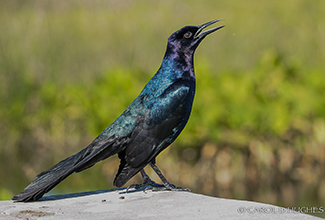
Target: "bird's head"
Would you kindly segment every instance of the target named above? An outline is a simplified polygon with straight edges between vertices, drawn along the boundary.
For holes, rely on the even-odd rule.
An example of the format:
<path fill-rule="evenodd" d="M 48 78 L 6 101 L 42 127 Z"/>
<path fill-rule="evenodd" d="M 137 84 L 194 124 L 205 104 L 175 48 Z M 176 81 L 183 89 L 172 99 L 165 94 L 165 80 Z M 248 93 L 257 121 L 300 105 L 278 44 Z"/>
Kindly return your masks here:
<path fill-rule="evenodd" d="M 222 28 L 225 25 L 220 26 L 204 31 L 202 30 L 209 26 L 219 21 L 224 20 L 222 19 L 217 19 L 219 20 L 214 20 L 199 26 L 186 26 L 175 32 L 170 36 L 168 40 L 167 53 L 172 54 L 184 55 L 189 58 L 190 58 L 194 55 L 195 50 L 200 43 L 208 34 L 212 33 L 217 30 Z"/>

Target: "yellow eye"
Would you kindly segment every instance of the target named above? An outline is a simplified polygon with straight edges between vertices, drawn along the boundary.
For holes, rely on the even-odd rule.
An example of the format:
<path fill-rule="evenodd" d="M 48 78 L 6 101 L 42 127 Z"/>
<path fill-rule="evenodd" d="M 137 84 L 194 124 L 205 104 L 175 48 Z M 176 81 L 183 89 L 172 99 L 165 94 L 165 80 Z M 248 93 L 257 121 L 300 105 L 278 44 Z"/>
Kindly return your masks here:
<path fill-rule="evenodd" d="M 185 38 L 190 38 L 192 35 L 192 33 L 190 32 L 186 32 L 184 35 Z"/>

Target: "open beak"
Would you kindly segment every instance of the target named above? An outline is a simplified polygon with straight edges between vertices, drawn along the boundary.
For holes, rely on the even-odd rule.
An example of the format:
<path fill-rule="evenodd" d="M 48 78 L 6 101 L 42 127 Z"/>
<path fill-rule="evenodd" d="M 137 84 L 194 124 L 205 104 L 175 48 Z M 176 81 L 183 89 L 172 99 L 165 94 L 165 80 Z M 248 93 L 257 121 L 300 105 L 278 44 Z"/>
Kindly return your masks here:
<path fill-rule="evenodd" d="M 205 28 L 215 23 L 224 20 L 222 19 L 217 19 L 201 25 L 197 27 L 199 28 L 197 32 L 195 33 L 194 38 L 194 39 L 198 38 L 201 39 L 208 35 L 209 34 L 215 31 L 224 27 L 225 25 L 220 26 L 207 30 L 203 32 L 201 31 Z"/>

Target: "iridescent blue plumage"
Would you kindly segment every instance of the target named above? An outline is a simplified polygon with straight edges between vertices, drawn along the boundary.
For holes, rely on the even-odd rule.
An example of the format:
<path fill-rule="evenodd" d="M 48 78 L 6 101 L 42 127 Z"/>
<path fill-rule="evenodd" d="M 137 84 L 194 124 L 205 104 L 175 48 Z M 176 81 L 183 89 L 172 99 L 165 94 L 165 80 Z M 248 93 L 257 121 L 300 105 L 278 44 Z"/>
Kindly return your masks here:
<path fill-rule="evenodd" d="M 195 50 L 201 41 L 210 33 L 219 29 L 224 26 L 217 27 L 203 32 L 202 29 L 220 20 L 215 20 L 199 26 L 187 26 L 177 31 L 170 36 L 168 40 L 167 49 L 160 68 L 157 72 L 147 84 L 139 95 L 121 115 L 108 127 L 87 147 L 76 154 L 67 158 L 55 165 L 47 171 L 40 173 L 31 184 L 26 187 L 21 193 L 12 198 L 16 201 L 24 201 L 37 200 L 68 176 L 74 172 L 79 172 L 92 166 L 96 163 L 112 155 L 117 154 L 121 161 L 117 174 L 114 181 L 114 185 L 118 187 L 122 186 L 131 178 L 140 171 L 145 182 L 152 184 L 156 187 L 158 185 L 151 181 L 142 169 L 149 163 L 165 184 L 158 186 L 162 189 L 173 190 L 185 190 L 169 183 L 163 176 L 155 164 L 155 159 L 157 155 L 174 141 L 184 128 L 189 118 L 191 112 L 195 91 L 195 77 L 193 63 L 193 57 Z"/>

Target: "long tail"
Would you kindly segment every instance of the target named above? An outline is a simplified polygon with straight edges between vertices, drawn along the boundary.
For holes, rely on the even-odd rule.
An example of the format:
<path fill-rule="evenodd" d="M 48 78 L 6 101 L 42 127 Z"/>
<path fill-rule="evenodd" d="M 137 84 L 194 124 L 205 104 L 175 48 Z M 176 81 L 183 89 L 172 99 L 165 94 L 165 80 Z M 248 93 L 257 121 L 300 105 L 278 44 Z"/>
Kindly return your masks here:
<path fill-rule="evenodd" d="M 79 172 L 92 166 L 96 163 L 118 152 L 121 145 L 125 144 L 125 140 L 117 140 L 113 138 L 105 141 L 104 143 L 95 139 L 88 147 L 82 150 L 78 153 L 67 158 L 55 165 L 47 171 L 43 172 L 36 176 L 33 182 L 26 187 L 22 192 L 14 196 L 12 199 L 17 202 L 26 202 L 40 199 L 43 195 L 49 191 L 63 180 L 74 172 Z"/>
<path fill-rule="evenodd" d="M 26 187 L 22 192 L 14 196 L 12 200 L 19 202 L 25 202 L 33 200 L 39 200 L 42 196 L 75 171 L 75 166 L 77 162 L 80 158 L 83 152 L 82 151 L 78 153 L 63 160 L 48 170 L 37 175 L 33 182 Z"/>

